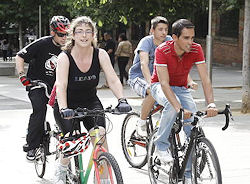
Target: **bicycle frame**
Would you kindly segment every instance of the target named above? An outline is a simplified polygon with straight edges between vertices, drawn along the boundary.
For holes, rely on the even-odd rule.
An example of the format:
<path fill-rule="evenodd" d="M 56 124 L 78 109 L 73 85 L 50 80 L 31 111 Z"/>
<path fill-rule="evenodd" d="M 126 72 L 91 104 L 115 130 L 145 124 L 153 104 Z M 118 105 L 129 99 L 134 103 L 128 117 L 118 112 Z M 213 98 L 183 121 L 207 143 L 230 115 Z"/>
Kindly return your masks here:
<path fill-rule="evenodd" d="M 149 136 L 153 131 L 154 129 L 159 126 L 159 122 L 157 121 L 155 126 L 157 126 L 155 127 L 153 127 L 153 123 L 152 116 L 163 109 L 164 107 L 158 104 L 157 106 L 152 109 L 147 119 L 149 123 L 147 123 L 147 131 L 149 132 L 147 132 Z"/>
<path fill-rule="evenodd" d="M 147 116 L 147 120 L 146 127 L 147 125 L 146 131 L 147 129 L 147 135 L 151 135 L 153 132 L 155 128 L 154 127 L 153 123 L 152 116 L 163 109 L 163 106 L 159 105 L 156 106 L 156 107 L 151 110 L 148 117 Z M 146 140 L 143 138 L 141 138 L 131 137 L 130 140 L 132 142 L 135 144 L 140 146 L 146 148 L 148 141 L 149 137 L 146 138 Z M 158 123 L 156 123 L 156 128 L 158 125 Z"/>
<path fill-rule="evenodd" d="M 177 133 L 176 133 L 174 129 L 172 129 L 171 134 L 171 143 L 174 154 L 174 164 L 176 168 L 178 175 L 179 180 L 180 182 L 184 175 L 184 174 L 188 161 L 188 160 L 191 155 L 194 145 L 194 141 L 198 141 L 196 140 L 199 139 L 198 132 L 199 134 L 199 128 L 197 127 L 193 127 L 192 131 L 191 129 L 190 141 L 189 141 L 187 146 L 182 147 L 178 147 L 181 145 L 179 138 L 179 134 Z M 180 151 L 183 149 L 187 149 L 185 153 L 183 161 L 182 160 L 181 165 L 178 155 L 178 151 Z M 201 136 L 203 136 L 202 134 Z"/>
<path fill-rule="evenodd" d="M 97 160 L 98 154 L 100 151 L 103 152 L 107 152 L 107 150 L 100 144 L 102 143 L 98 143 L 100 140 L 99 132 L 99 128 L 97 127 L 95 127 L 94 130 L 95 131 L 90 134 L 91 137 L 94 136 L 96 137 L 94 141 L 93 149 L 90 157 L 89 160 L 87 168 L 85 174 L 84 173 L 83 167 L 82 156 L 83 153 L 78 155 L 79 167 L 80 173 L 80 178 L 81 184 L 87 184 L 88 180 L 93 164 L 94 163 L 95 170 L 98 170 L 98 166 L 96 162 L 93 161 L 96 160 Z M 95 172 L 98 184 L 100 183 L 99 172 Z"/>
<path fill-rule="evenodd" d="M 172 127 L 171 133 L 171 137 L 170 139 L 173 152 L 174 162 L 178 175 L 179 182 L 183 178 L 184 174 L 188 161 L 188 160 L 192 153 L 193 149 L 196 144 L 196 143 L 200 138 L 205 137 L 204 133 L 201 127 L 198 125 L 199 119 L 195 117 L 194 119 L 195 119 L 191 124 L 194 126 L 191 131 L 189 140 L 188 145 L 185 145 L 181 146 L 179 135 L 179 132 L 182 126 L 181 118 L 182 119 L 183 122 L 183 115 L 179 114 L 180 118 L 177 124 L 181 125 L 177 131 L 173 128 Z M 230 110 L 230 106 L 228 103 L 224 111 L 219 111 L 218 114 L 224 114 L 226 117 L 226 123 L 222 130 L 226 130 L 229 124 L 229 118 L 230 116 L 233 121 L 232 115 Z M 186 148 L 186 151 L 184 151 L 184 155 L 183 162 L 182 160 L 181 164 L 178 156 L 178 151 L 182 151 Z M 197 114 L 201 114 L 197 116 L 205 115 L 205 113 L 200 112 Z M 184 112 L 183 110 L 180 111 Z"/>

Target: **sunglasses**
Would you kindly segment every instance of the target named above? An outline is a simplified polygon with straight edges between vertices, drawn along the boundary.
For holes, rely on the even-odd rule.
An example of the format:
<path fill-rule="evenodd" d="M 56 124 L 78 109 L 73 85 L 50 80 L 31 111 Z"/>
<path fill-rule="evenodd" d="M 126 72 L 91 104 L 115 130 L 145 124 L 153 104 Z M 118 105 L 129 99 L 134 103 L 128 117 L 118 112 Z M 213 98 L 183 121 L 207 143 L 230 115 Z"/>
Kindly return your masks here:
<path fill-rule="evenodd" d="M 61 37 L 68 36 L 68 33 L 63 33 L 57 32 L 55 33 L 59 36 L 57 37 Z"/>

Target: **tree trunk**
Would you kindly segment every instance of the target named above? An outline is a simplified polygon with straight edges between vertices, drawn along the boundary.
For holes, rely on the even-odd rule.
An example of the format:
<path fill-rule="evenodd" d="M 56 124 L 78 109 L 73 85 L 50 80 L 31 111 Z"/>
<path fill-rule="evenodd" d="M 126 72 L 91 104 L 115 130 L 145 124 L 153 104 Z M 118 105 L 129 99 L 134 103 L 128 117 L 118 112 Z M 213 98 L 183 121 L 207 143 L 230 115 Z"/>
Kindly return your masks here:
<path fill-rule="evenodd" d="M 126 28 L 126 35 L 128 40 L 131 41 L 132 39 L 132 35 L 131 37 L 132 31 L 132 23 L 131 22 L 128 24 L 128 28 Z"/>
<path fill-rule="evenodd" d="M 19 49 L 20 51 L 23 47 L 23 43 L 22 34 L 22 25 L 21 21 L 18 23 L 19 27 Z"/>
<path fill-rule="evenodd" d="M 149 35 L 150 29 L 150 21 L 148 21 L 146 22 L 145 31 L 145 35 Z"/>
<path fill-rule="evenodd" d="M 249 77 L 249 61 L 250 55 L 249 57 L 250 51 L 249 53 L 250 41 L 250 0 L 245 0 L 245 7 L 244 24 L 243 43 L 243 62 L 242 69 L 243 81 L 242 92 L 243 90 L 242 99 L 242 105 L 241 112 L 243 113 L 247 113 L 250 108 L 250 89 L 249 82 L 250 84 Z"/>

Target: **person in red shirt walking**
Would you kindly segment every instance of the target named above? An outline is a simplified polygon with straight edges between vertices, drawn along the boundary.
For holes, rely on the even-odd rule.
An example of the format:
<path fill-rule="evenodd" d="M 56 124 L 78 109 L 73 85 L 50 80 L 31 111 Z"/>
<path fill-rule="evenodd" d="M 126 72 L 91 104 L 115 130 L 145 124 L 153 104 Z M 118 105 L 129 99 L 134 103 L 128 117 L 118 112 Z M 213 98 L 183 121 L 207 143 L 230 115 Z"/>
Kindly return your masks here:
<path fill-rule="evenodd" d="M 184 110 L 184 117 L 185 121 L 184 130 L 187 136 L 190 136 L 191 129 L 191 125 L 186 125 L 186 123 L 194 121 L 190 114 L 197 112 L 196 105 L 187 86 L 188 82 L 187 81 L 188 75 L 193 65 L 196 65 L 201 79 L 206 101 L 208 103 L 207 110 L 207 116 L 211 117 L 217 115 L 217 110 L 214 101 L 213 91 L 210 80 L 207 73 L 207 69 L 203 52 L 201 46 L 193 41 L 195 33 L 194 26 L 189 20 L 184 19 L 180 19 L 172 24 L 172 41 L 165 42 L 158 46 L 155 52 L 155 57 L 153 74 L 151 80 L 151 91 L 153 98 L 161 105 L 165 107 L 161 114 L 160 125 L 155 142 L 156 149 L 156 153 L 160 160 L 165 164 L 171 163 L 173 159 L 169 150 L 170 144 L 168 140 L 172 127 L 177 115 L 182 107 Z M 191 160 L 190 158 L 185 173 L 185 184 L 191 184 Z"/>

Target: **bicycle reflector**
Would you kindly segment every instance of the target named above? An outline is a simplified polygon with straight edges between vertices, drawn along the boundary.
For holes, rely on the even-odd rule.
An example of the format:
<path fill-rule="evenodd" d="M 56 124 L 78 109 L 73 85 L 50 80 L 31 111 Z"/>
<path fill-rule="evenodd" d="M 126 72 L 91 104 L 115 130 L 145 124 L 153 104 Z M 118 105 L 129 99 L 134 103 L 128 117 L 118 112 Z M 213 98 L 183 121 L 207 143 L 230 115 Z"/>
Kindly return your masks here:
<path fill-rule="evenodd" d="M 60 140 L 57 146 L 57 148 L 62 154 L 63 152 L 64 157 L 70 158 L 69 157 L 75 156 L 84 152 L 88 147 L 90 143 L 90 137 L 88 133 L 80 133 L 82 134 L 78 134 L 71 136 L 73 137 L 67 137 Z"/>

